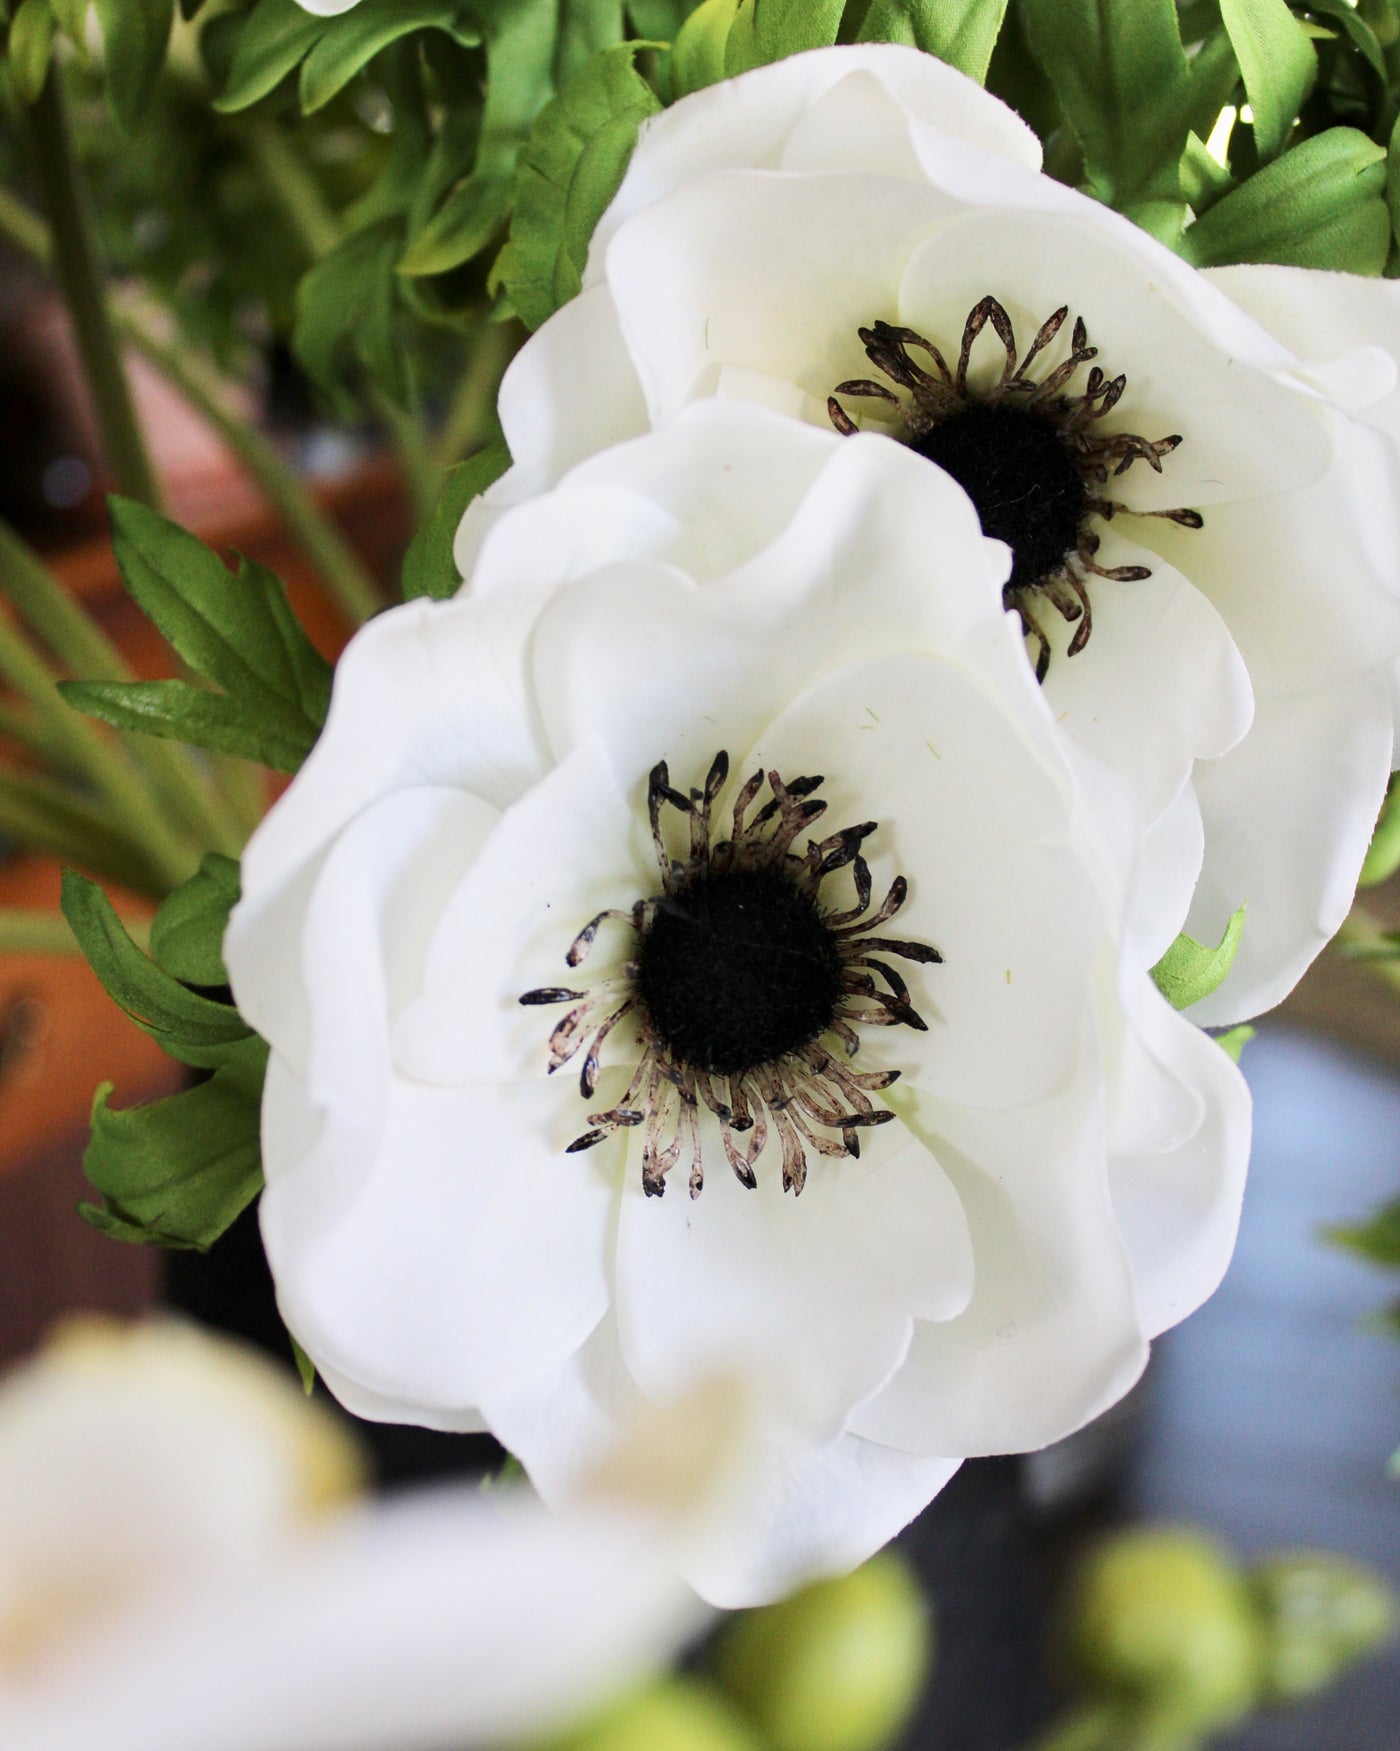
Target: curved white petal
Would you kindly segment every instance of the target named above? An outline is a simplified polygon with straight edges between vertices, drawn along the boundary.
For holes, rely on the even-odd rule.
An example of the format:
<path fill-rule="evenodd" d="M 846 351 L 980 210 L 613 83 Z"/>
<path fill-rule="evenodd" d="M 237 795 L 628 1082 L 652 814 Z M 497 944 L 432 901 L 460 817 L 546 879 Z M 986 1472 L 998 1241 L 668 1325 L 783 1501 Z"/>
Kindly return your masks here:
<path fill-rule="evenodd" d="M 1234 1248 L 1250 1147 L 1251 1103 L 1248 1088 L 1236 1065 L 1216 1042 L 1178 1015 L 1171 1015 L 1162 1032 L 1170 1034 L 1175 1071 L 1203 1096 L 1201 1125 L 1177 1148 L 1149 1155 L 1116 1157 L 1110 1166 L 1114 1209 L 1131 1258 L 1139 1319 L 1144 1333 L 1151 1338 L 1185 1318 L 1216 1290 Z"/>
<path fill-rule="evenodd" d="M 1134 1302 L 1132 1272 L 1109 1192 L 1103 1117 L 1089 1038 L 1073 1085 L 1053 1100 L 1014 1112 L 978 1112 L 916 1094 L 898 1102 L 909 1122 L 946 1164 L 970 1223 L 977 1276 L 971 1304 L 957 1317 L 938 1324 L 920 1320 L 906 1361 L 881 1393 L 855 1413 L 853 1431 L 913 1452 L 999 1453 L 1034 1449 L 1067 1435 L 1124 1395 L 1146 1363 L 1147 1345 Z"/>
<path fill-rule="evenodd" d="M 1205 855 L 1205 829 L 1194 785 L 1188 783 L 1145 833 L 1139 843 L 1126 924 L 1130 939 L 1129 958 L 1136 967 L 1151 968 L 1161 960 L 1185 925 Z"/>
<path fill-rule="evenodd" d="M 634 1143 L 622 1194 L 614 1288 L 621 1347 L 630 1371 L 644 1391 L 656 1397 L 744 1358 L 744 1366 L 764 1380 L 766 1405 L 820 1441 L 836 1438 L 852 1406 L 879 1388 L 904 1358 L 914 1318 L 947 1319 L 959 1313 L 972 1291 L 974 1264 L 962 1211 L 936 1158 L 898 1120 L 861 1132 L 861 1158 L 813 1160 L 805 1190 L 797 1198 L 783 1191 L 774 1147 L 758 1159 L 756 1190 L 743 1187 L 727 1167 L 712 1125 L 705 1139 L 709 1166 L 702 1195 L 689 1200 L 680 1176 L 663 1199 L 646 1197 L 641 1184 L 640 1145 Z"/>
<path fill-rule="evenodd" d="M 311 1145 L 293 1109 L 304 1096 L 291 1072 L 275 1057 L 270 1066 L 264 1117 L 264 1164 L 267 1180 L 260 1207 L 262 1233 L 286 1320 L 311 1358 L 388 1406 L 411 1407 L 413 1421 L 454 1422 L 502 1384 L 545 1372 L 582 1343 L 607 1306 L 606 1254 L 615 1198 L 604 1152 L 565 1157 L 570 1115 L 551 1085 L 536 1083 L 445 1091 L 393 1080 L 380 1127 L 368 1134 L 329 1120 Z M 528 1236 L 523 1246 L 503 1246 L 503 1235 Z"/>
<path fill-rule="evenodd" d="M 1201 764 L 1195 781 L 1205 823 L 1206 851 L 1201 878 L 1186 928 L 1201 941 L 1217 942 L 1232 912 L 1244 903 L 1248 908 L 1234 966 L 1219 990 L 1192 1007 L 1191 1015 L 1202 1025 L 1223 1025 L 1255 1015 L 1281 1001 L 1346 917 L 1386 786 L 1392 760 L 1392 716 L 1388 676 L 1381 672 L 1349 687 L 1259 699 L 1253 728 L 1242 743 L 1219 761 Z"/>

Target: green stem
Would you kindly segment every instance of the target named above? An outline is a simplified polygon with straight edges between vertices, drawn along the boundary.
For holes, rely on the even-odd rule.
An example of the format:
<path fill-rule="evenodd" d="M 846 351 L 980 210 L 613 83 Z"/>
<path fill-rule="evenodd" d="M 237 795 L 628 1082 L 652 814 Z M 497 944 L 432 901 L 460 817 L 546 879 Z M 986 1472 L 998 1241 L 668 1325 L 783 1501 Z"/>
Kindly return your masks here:
<path fill-rule="evenodd" d="M 521 340 L 515 325 L 482 321 L 475 331 L 471 353 L 439 436 L 435 453 L 435 465 L 439 475 L 492 440 L 499 429 L 496 405 L 501 379 Z"/>
<path fill-rule="evenodd" d="M 31 136 L 37 173 L 48 214 L 53 265 L 65 298 L 100 429 L 106 461 L 122 493 L 159 509 L 158 485 L 135 410 L 108 307 L 90 210 L 74 151 L 58 68 L 54 66 L 31 113 Z"/>
<path fill-rule="evenodd" d="M 78 957 L 82 952 L 63 914 L 57 911 L 0 908 L 0 954 L 29 954 Z M 149 937 L 149 925 L 145 920 L 122 917 L 123 926 L 140 947 L 146 948 Z"/>
<path fill-rule="evenodd" d="M 230 414 L 202 367 L 177 345 L 163 340 L 132 315 L 119 318 L 124 334 L 213 428 L 236 455 L 322 576 L 332 597 L 353 626 L 358 626 L 385 605 L 375 580 L 295 470 L 286 462 L 275 444 L 258 429 Z"/>
<path fill-rule="evenodd" d="M 75 677 L 90 680 L 127 682 L 136 678 L 116 647 L 97 624 L 65 590 L 37 554 L 0 519 L 0 587 L 25 622 Z M 234 819 L 219 809 L 196 758 L 186 750 L 153 738 L 131 738 L 126 745 L 130 758 L 147 773 L 152 793 L 164 803 L 167 813 L 184 824 L 207 845 L 236 855 L 251 823 Z M 67 725 L 88 726 L 52 692 L 52 676 L 46 691 Z"/>
<path fill-rule="evenodd" d="M 1361 905 L 1355 905 L 1334 939 L 1334 947 L 1343 957 L 1357 962 L 1392 991 L 1400 994 L 1400 954 L 1394 941 L 1387 941 L 1386 928 Z"/>
<path fill-rule="evenodd" d="M 317 260 L 331 252 L 341 240 L 342 233 L 338 219 L 322 195 L 321 190 L 276 120 L 256 116 L 247 125 L 246 138 L 252 155 L 312 259 Z"/>
<path fill-rule="evenodd" d="M 400 407 L 383 390 L 372 388 L 370 394 L 371 402 L 388 431 L 420 517 L 426 517 L 435 507 L 441 480 L 431 442 L 415 414 Z"/>

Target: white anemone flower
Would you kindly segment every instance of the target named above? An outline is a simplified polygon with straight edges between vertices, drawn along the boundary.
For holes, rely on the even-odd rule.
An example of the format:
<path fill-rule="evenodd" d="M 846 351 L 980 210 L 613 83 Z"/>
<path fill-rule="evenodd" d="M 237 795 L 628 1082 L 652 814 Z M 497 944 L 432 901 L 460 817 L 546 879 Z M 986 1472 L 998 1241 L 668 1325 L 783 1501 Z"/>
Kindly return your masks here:
<path fill-rule="evenodd" d="M 626 1433 L 625 1443 L 582 1481 L 566 1513 L 551 1513 L 524 1487 L 442 1487 L 375 1504 L 348 1500 L 361 1478 L 354 1444 L 280 1369 L 235 1346 L 169 1320 L 134 1328 L 85 1322 L 0 1384 L 0 1741 L 19 1751 L 366 1751 L 499 1746 L 566 1725 L 668 1659 L 704 1620 L 704 1607 L 674 1573 L 673 1554 L 725 1483 L 738 1398 L 718 1381 Z"/>
<path fill-rule="evenodd" d="M 297 0 L 303 9 L 317 16 L 326 17 L 337 16 L 349 10 L 358 3 L 358 0 Z"/>
<path fill-rule="evenodd" d="M 1205 1024 L 1233 1021 L 1279 1002 L 1345 916 L 1391 764 L 1394 662 L 1400 647 L 1396 360 L 1400 352 L 1400 289 L 1392 282 L 1262 266 L 1200 273 L 1108 208 L 1039 174 L 1040 143 L 1009 109 L 944 64 L 909 48 L 870 45 L 799 55 L 691 95 L 646 125 L 621 188 L 594 237 L 582 292 L 539 330 L 507 372 L 499 408 L 516 466 L 467 519 L 459 549 L 464 570 L 493 508 L 545 487 L 582 456 L 667 420 L 696 397 L 749 398 L 823 427 L 880 429 L 956 476 L 1013 556 L 1003 584 L 1060 725 L 1127 786 L 1143 846 L 1136 929 L 1144 952 L 1161 952 L 1181 927 L 1213 943 L 1242 902 L 1249 916 L 1231 978 L 1192 1013 Z"/>
<path fill-rule="evenodd" d="M 744 1368 L 764 1406 L 753 1483 L 685 1570 L 712 1603 L 750 1603 L 866 1558 L 930 1500 L 965 1456 L 1030 1449 L 1063 1436 L 1119 1398 L 1144 1366 L 1149 1340 L 1211 1293 L 1232 1249 L 1248 1143 L 1248 1093 L 1226 1053 L 1169 1008 L 1117 934 L 1119 874 L 1098 839 L 999 590 L 1007 559 L 953 481 L 881 437 L 841 438 L 746 404 L 711 400 L 578 466 L 555 490 L 498 517 L 458 598 L 391 609 L 358 633 L 339 665 L 327 727 L 303 770 L 249 842 L 225 954 L 240 1009 L 273 1046 L 264 1107 L 262 1229 L 284 1316 L 341 1400 L 365 1417 L 494 1430 L 554 1501 L 639 1403 L 670 1396 L 707 1371 Z"/>

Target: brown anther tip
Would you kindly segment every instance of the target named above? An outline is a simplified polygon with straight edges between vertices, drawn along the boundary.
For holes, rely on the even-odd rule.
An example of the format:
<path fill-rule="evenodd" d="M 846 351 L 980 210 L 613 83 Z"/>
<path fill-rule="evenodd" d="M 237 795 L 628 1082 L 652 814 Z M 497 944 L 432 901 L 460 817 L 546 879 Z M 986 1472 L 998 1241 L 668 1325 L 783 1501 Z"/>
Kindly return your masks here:
<path fill-rule="evenodd" d="M 537 1006 L 550 1005 L 567 1001 L 581 1001 L 587 993 L 556 987 L 545 987 L 531 990 L 519 996 L 518 1003 L 523 1006 Z"/>
<path fill-rule="evenodd" d="M 604 1139 L 605 1133 L 600 1130 L 593 1130 L 582 1135 L 567 1146 L 565 1153 L 570 1154 L 582 1152 L 593 1147 Z"/>
<path fill-rule="evenodd" d="M 860 1159 L 860 1141 L 857 1133 L 853 1128 L 847 1127 L 842 1129 L 842 1138 L 847 1154 L 854 1159 Z"/>
<path fill-rule="evenodd" d="M 665 1195 L 665 1177 L 643 1174 L 643 1188 L 645 1196 L 659 1198 Z"/>

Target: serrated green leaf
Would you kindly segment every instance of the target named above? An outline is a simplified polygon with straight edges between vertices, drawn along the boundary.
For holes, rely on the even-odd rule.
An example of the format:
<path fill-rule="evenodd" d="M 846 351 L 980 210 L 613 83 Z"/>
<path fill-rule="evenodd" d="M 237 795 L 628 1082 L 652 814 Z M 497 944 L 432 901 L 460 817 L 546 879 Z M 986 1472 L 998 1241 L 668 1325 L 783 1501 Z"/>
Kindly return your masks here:
<path fill-rule="evenodd" d="M 1203 944 L 1183 932 L 1152 970 L 1152 977 L 1158 988 L 1176 1010 L 1183 1010 L 1214 992 L 1225 979 L 1233 963 L 1245 920 L 1246 908 L 1242 905 L 1230 918 L 1220 943 L 1214 947 Z"/>
<path fill-rule="evenodd" d="M 810 49 L 830 46 L 836 43 L 846 0 L 740 0 L 726 41 L 725 70 L 729 77 Z"/>
<path fill-rule="evenodd" d="M 307 729 L 287 734 L 284 727 L 265 718 L 256 707 L 225 694 L 212 692 L 178 680 L 129 683 L 59 683 L 59 691 L 73 707 L 121 731 L 155 736 L 254 761 L 278 771 L 294 773 L 304 761 L 316 737 Z"/>
<path fill-rule="evenodd" d="M 1391 237 L 1390 217 L 1385 202 L 1385 151 L 1356 129 L 1335 127 L 1298 144 L 1222 199 L 1185 231 L 1180 252 L 1198 268 L 1245 262 L 1265 262 L 1376 275 L 1384 268 Z"/>
<path fill-rule="evenodd" d="M 7 48 L 10 68 L 17 91 L 26 103 L 33 104 L 42 92 L 47 78 L 57 27 L 57 21 L 48 0 L 23 0 L 10 25 Z"/>
<path fill-rule="evenodd" d="M 355 414 L 355 402 L 346 395 L 343 381 L 353 361 L 400 406 L 408 399 L 403 350 L 399 343 L 398 264 L 402 246 L 403 223 L 389 217 L 352 234 L 312 268 L 299 283 L 292 347 L 302 367 L 347 417 Z"/>
<path fill-rule="evenodd" d="M 173 25 L 174 0 L 94 0 L 103 33 L 105 75 L 110 101 L 119 123 L 128 132 L 134 132 L 145 116 L 156 82 L 163 67 Z"/>
<path fill-rule="evenodd" d="M 420 526 L 405 556 L 401 587 L 406 600 L 422 597 L 444 600 L 454 596 L 462 583 L 452 555 L 455 535 L 468 505 L 506 472 L 511 460 L 505 441 L 500 439 L 450 470 L 433 512 Z"/>
<path fill-rule="evenodd" d="M 247 108 L 269 94 L 302 63 L 328 26 L 328 20 L 308 13 L 296 0 L 258 0 L 242 27 L 224 91 L 213 107 L 226 114 Z"/>
<path fill-rule="evenodd" d="M 578 291 L 593 230 L 620 183 L 642 122 L 660 108 L 654 93 L 632 66 L 639 45 L 626 43 L 595 57 L 539 115 L 521 158 L 508 243 L 494 270 L 522 321 L 534 329 Z"/>
<path fill-rule="evenodd" d="M 690 15 L 675 38 L 668 64 L 671 95 L 676 99 L 716 83 L 725 76 L 725 48 L 738 8 L 739 0 L 703 0 L 702 4 Z"/>
<path fill-rule="evenodd" d="M 429 29 L 441 31 L 466 48 L 480 44 L 481 34 L 465 0 L 359 0 L 359 4 L 334 20 L 318 40 L 301 66 L 300 99 L 303 113 L 311 114 L 328 103 L 379 53 L 412 32 Z"/>
<path fill-rule="evenodd" d="M 1281 150 L 1299 110 L 1317 75 L 1317 56 L 1311 42 L 1284 0 L 1220 0 L 1222 19 L 1236 53 L 1252 112 L 1255 143 L 1262 162 L 1272 160 Z"/>
<path fill-rule="evenodd" d="M 263 1183 L 259 1139 L 261 1092 L 268 1052 L 265 1042 L 251 1036 L 227 1050 L 213 1077 L 196 1087 L 151 1104 L 114 1111 L 108 1106 L 111 1084 L 99 1087 L 91 1113 L 92 1132 L 83 1160 L 85 1176 L 103 1198 L 101 1206 L 80 1205 L 83 1216 L 112 1237 L 204 1251 L 225 1232 L 259 1192 Z"/>
<path fill-rule="evenodd" d="M 1256 1035 L 1257 1030 L 1249 1024 L 1241 1024 L 1215 1036 L 1216 1042 L 1236 1064 L 1240 1063 L 1244 1048 Z"/>
<path fill-rule="evenodd" d="M 1374 1264 L 1383 1268 L 1400 1270 L 1400 1198 L 1384 1204 L 1364 1223 L 1353 1225 L 1328 1225 L 1321 1230 L 1325 1238 Z"/>
<path fill-rule="evenodd" d="M 159 968 L 183 983 L 211 987 L 227 985 L 228 979 L 221 951 L 231 909 L 240 897 L 240 869 L 238 861 L 218 853 L 206 854 L 197 873 L 162 901 L 150 926 L 151 955 Z"/>
<path fill-rule="evenodd" d="M 1069 126 L 1083 150 L 1089 192 L 1167 242 L 1175 242 L 1184 215 L 1178 172 L 1188 133 L 1189 68 L 1171 0 L 1024 0 L 1020 12 L 1035 56 L 1051 80 Z"/>
<path fill-rule="evenodd" d="M 1368 888 L 1386 880 L 1400 867 L 1400 775 L 1392 775 L 1358 880 L 1358 888 Z"/>
<path fill-rule="evenodd" d="M 860 29 L 858 41 L 906 43 L 929 52 L 981 83 L 985 82 L 988 67 L 1005 15 L 1008 0 L 874 0 Z"/>
<path fill-rule="evenodd" d="M 106 990 L 123 1011 L 158 1042 L 169 1056 L 194 1067 L 215 1068 L 226 1062 L 228 1047 L 251 1038 L 251 1031 L 233 1007 L 213 1001 L 190 990 L 150 960 L 133 941 L 100 886 L 69 870 L 63 872 L 61 908 L 80 947 Z"/>

